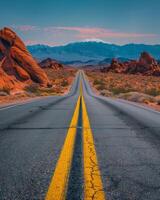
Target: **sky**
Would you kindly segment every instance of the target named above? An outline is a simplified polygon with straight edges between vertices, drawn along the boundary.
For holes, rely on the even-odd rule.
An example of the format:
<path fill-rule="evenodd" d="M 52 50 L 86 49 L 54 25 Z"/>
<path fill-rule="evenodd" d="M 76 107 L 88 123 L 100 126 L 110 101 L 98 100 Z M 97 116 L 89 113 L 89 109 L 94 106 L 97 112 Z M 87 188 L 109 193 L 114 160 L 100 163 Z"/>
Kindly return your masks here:
<path fill-rule="evenodd" d="M 26 45 L 39 44 L 44 44 L 52 46 L 64 45 L 71 42 L 82 41 L 87 41 L 94 40 L 123 45 L 123 44 L 132 43 L 160 44 L 160 0 L 0 0 L 1 9 L 0 14 L 0 28 L 7 27 L 11 28 L 22 38 Z"/>

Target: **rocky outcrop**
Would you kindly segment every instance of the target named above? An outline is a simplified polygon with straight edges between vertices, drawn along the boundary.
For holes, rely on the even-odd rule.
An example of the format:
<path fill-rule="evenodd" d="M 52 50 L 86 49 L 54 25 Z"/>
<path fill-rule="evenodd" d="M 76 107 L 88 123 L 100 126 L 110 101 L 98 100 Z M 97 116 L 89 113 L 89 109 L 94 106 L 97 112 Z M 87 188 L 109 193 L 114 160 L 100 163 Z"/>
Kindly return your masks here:
<path fill-rule="evenodd" d="M 149 54 L 147 52 L 143 52 L 140 57 L 138 61 L 134 61 L 134 60 L 126 62 L 121 62 L 117 61 L 119 60 L 113 59 L 110 66 L 101 70 L 104 72 L 112 72 L 119 73 L 136 74 L 148 75 L 155 76 L 160 76 L 160 67 L 156 60 Z"/>
<path fill-rule="evenodd" d="M 126 67 L 125 63 L 123 63 L 119 61 L 116 59 L 112 59 L 111 64 L 107 69 L 107 71 L 110 71 L 118 73 L 124 73 L 126 71 Z"/>
<path fill-rule="evenodd" d="M 58 70 L 63 69 L 63 65 L 61 64 L 57 61 L 53 59 L 49 58 L 48 58 L 44 60 L 39 63 L 39 64 L 41 67 L 42 68 L 51 68 L 55 70 Z"/>
<path fill-rule="evenodd" d="M 134 73 L 136 74 L 138 73 L 146 75 L 160 76 L 160 67 L 157 62 L 151 55 L 146 52 L 143 52 L 140 57 L 136 64 L 134 65 L 131 63 L 129 63 L 128 72 Z"/>
<path fill-rule="evenodd" d="M 10 88 L 18 87 L 18 85 L 20 86 L 34 82 L 38 83 L 41 85 L 46 87 L 50 84 L 47 76 L 45 73 L 36 62 L 26 48 L 26 47 L 22 41 L 16 34 L 15 32 L 8 28 L 3 28 L 5 29 L 0 30 L 0 62 L 1 60 L 0 67 L 0 83 L 3 82 L 3 83 L 4 84 L 0 85 L 1 88 L 6 86 Z"/>

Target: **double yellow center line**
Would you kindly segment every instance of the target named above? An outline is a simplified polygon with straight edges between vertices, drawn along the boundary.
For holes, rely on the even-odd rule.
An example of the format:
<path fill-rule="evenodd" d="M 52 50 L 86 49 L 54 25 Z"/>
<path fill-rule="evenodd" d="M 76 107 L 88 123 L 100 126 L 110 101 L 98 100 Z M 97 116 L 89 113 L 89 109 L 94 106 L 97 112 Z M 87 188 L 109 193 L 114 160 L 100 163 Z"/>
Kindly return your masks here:
<path fill-rule="evenodd" d="M 102 182 L 95 149 L 93 135 L 90 126 L 89 118 L 87 112 L 85 101 L 83 96 L 82 85 L 80 88 L 80 94 L 78 98 L 73 116 L 71 121 L 65 141 L 58 161 L 51 181 L 45 200 L 66 200 L 66 194 L 68 186 L 68 183 L 72 161 L 76 136 L 77 127 L 80 108 L 80 104 L 82 104 L 82 129 L 83 151 L 83 162 L 84 184 L 84 200 L 105 200 L 105 195 Z"/>

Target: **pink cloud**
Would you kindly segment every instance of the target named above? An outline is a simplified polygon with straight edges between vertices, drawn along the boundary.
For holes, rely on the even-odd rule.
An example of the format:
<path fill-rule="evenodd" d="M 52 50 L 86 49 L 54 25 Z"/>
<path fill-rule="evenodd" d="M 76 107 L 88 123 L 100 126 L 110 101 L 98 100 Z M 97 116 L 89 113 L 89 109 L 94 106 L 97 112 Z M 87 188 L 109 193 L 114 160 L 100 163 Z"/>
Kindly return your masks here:
<path fill-rule="evenodd" d="M 38 44 L 38 41 L 34 40 L 26 40 L 23 42 L 27 45 L 31 45 Z"/>
<path fill-rule="evenodd" d="M 11 27 L 16 31 L 20 31 L 26 40 L 25 44 L 29 45 L 33 44 L 42 43 L 52 46 L 66 43 L 70 41 L 76 41 L 89 39 L 90 40 L 95 39 L 93 40 L 99 39 L 110 42 L 126 43 L 129 42 L 141 42 L 148 41 L 157 39 L 160 35 L 144 33 L 136 33 L 122 32 L 109 29 L 105 28 L 94 27 L 64 26 L 48 26 L 44 27 L 28 25 L 12 25 Z M 33 38 L 32 36 L 30 33 L 33 33 Z M 40 41 L 35 41 L 35 40 L 39 40 Z"/>
<path fill-rule="evenodd" d="M 41 27 L 29 25 L 23 25 L 17 26 L 13 25 L 12 27 L 16 29 L 17 30 L 24 32 L 29 31 L 40 31 L 50 33 L 52 33 L 64 35 L 66 31 L 75 33 L 75 35 L 76 37 L 81 39 L 92 38 L 135 38 L 150 37 L 154 37 L 158 36 L 156 34 L 138 33 L 119 32 L 104 28 L 92 27 L 64 27 L 66 26 L 58 27 L 51 26 L 45 27 Z"/>
<path fill-rule="evenodd" d="M 158 36 L 155 34 L 150 34 L 138 33 L 134 33 L 118 32 L 109 29 L 101 28 L 97 28 L 79 27 L 57 27 L 57 29 L 65 31 L 75 31 L 77 33 L 77 37 L 84 39 L 87 38 L 131 38 L 148 37 L 153 37 Z"/>

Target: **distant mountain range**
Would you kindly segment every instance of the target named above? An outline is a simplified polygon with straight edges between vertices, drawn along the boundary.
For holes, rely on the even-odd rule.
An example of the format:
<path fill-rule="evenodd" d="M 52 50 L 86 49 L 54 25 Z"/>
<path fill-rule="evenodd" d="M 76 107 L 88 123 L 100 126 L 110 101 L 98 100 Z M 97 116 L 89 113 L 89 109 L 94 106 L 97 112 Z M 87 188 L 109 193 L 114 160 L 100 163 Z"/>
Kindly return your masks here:
<path fill-rule="evenodd" d="M 60 61 L 64 63 L 71 64 L 78 63 L 76 64 L 88 63 L 86 64 L 94 63 L 105 60 L 109 60 L 113 58 L 122 58 L 123 60 L 128 59 L 138 59 L 138 58 L 143 51 L 145 51 L 151 54 L 155 59 L 160 60 L 160 45 L 156 45 L 134 44 L 129 44 L 121 46 L 119 45 L 111 44 L 100 42 L 88 41 L 90 42 L 81 42 L 71 43 L 64 46 L 58 46 L 52 47 L 44 45 L 35 45 L 29 46 L 27 47 L 31 54 L 36 58 L 41 60 L 49 57 Z"/>

